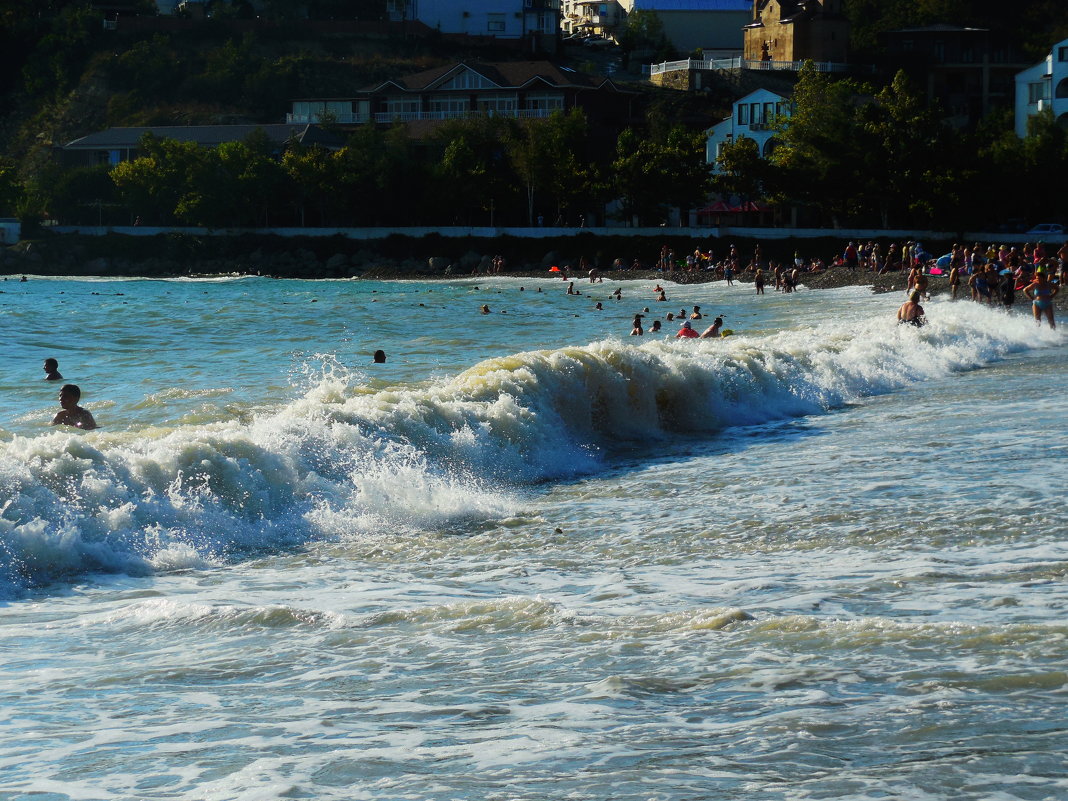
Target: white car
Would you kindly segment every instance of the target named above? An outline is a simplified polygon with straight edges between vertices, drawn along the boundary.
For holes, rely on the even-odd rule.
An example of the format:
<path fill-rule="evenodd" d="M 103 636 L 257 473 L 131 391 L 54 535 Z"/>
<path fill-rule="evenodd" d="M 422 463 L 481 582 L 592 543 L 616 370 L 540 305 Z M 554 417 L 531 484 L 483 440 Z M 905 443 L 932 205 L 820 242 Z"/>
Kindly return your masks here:
<path fill-rule="evenodd" d="M 1063 236 L 1065 233 L 1065 227 L 1060 224 L 1039 224 L 1026 231 L 1025 235 L 1037 237 L 1042 236 Z"/>

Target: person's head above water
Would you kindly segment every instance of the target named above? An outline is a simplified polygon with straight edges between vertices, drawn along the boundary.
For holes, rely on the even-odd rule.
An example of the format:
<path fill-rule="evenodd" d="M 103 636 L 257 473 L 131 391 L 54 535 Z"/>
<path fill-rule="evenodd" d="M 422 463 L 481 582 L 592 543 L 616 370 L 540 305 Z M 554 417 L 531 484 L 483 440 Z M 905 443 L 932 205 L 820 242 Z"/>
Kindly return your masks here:
<path fill-rule="evenodd" d="M 384 350 L 379 349 L 373 352 L 373 363 L 386 363 L 386 355 Z"/>
<path fill-rule="evenodd" d="M 54 358 L 45 358 L 43 365 L 43 369 L 46 374 L 45 379 L 48 380 L 61 380 L 62 376 L 58 370 L 58 361 Z"/>
<path fill-rule="evenodd" d="M 81 391 L 79 386 L 72 384 L 66 384 L 61 387 L 59 395 L 59 401 L 62 408 L 67 409 L 71 409 L 77 406 L 81 396 Z"/>

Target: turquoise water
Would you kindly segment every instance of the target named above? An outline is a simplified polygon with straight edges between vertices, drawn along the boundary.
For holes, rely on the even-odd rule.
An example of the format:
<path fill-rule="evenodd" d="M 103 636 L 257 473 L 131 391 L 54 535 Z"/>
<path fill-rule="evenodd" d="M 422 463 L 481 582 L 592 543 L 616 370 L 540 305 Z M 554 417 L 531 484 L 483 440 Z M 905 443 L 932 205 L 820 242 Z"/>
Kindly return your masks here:
<path fill-rule="evenodd" d="M 1051 799 L 1068 797 L 1066 702 L 1068 549 L 1060 506 L 1068 456 L 1065 340 L 1021 315 L 933 300 L 926 329 L 898 328 L 891 319 L 901 297 L 853 289 L 755 297 L 750 287 L 666 285 L 670 302 L 657 304 L 649 283 L 582 285 L 576 298 L 558 280 L 504 279 L 431 283 L 305 282 L 250 278 L 201 281 L 33 280 L 0 285 L 0 478 L 1 793 L 5 798 L 86 799 L 573 799 L 816 798 Z M 724 316 L 735 337 L 697 341 L 628 336 L 632 314 L 649 305 L 653 316 L 694 306 Z M 103 427 L 89 433 L 49 428 L 58 386 L 42 380 L 41 361 L 53 355 Z M 374 348 L 388 352 L 385 366 L 370 363 Z"/>

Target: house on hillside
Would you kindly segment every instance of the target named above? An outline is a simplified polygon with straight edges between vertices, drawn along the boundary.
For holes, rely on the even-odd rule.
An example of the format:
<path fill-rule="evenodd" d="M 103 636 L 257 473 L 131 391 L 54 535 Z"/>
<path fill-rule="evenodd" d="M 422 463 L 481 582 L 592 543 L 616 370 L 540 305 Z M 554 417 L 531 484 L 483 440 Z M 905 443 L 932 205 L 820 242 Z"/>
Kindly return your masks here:
<path fill-rule="evenodd" d="M 850 24 L 842 9 L 842 0 L 753 0 L 751 20 L 744 28 L 744 58 L 749 61 L 792 63 L 810 60 L 820 63 L 847 63 L 849 51 Z"/>
<path fill-rule="evenodd" d="M 296 142 L 306 145 L 317 145 L 331 149 L 340 149 L 344 143 L 340 137 L 316 125 L 302 124 L 269 125 L 222 125 L 133 127 L 111 128 L 76 139 L 57 149 L 57 159 L 65 167 L 81 167 L 108 164 L 113 165 L 138 158 L 141 138 L 148 132 L 157 137 L 195 143 L 208 148 L 216 147 L 223 143 L 243 141 L 257 131 L 262 131 L 281 153 L 287 143 Z"/>
<path fill-rule="evenodd" d="M 706 130 L 706 160 L 714 171 L 718 171 L 718 162 L 723 146 L 742 137 L 750 138 L 755 142 L 762 157 L 767 158 L 777 144 L 775 127 L 782 118 L 790 116 L 792 108 L 791 99 L 787 96 L 764 88 L 748 93 L 734 102 L 731 116 Z"/>
<path fill-rule="evenodd" d="M 742 48 L 743 41 L 742 28 L 751 20 L 751 0 L 620 0 L 620 4 L 628 14 L 636 9 L 655 12 L 662 23 L 664 34 L 678 51 L 687 53 L 699 48 L 716 53 L 738 53 Z"/>
<path fill-rule="evenodd" d="M 626 11 L 618 0 L 562 0 L 561 11 L 561 29 L 564 34 L 571 36 L 594 35 L 612 39 L 617 37 L 626 19 Z"/>
<path fill-rule="evenodd" d="M 1026 137 L 1028 120 L 1040 112 L 1049 109 L 1060 127 L 1068 131 L 1068 38 L 1055 43 L 1043 61 L 1017 73 L 1015 77 L 1015 133 L 1021 138 Z"/>
<path fill-rule="evenodd" d="M 292 124 L 309 124 L 328 120 L 347 125 L 407 123 L 416 137 L 446 120 L 483 116 L 503 116 L 515 118 L 546 118 L 554 112 L 581 108 L 586 114 L 592 129 L 618 131 L 630 123 L 635 93 L 621 90 L 608 78 L 590 75 L 559 66 L 549 61 L 525 61 L 521 62 L 461 62 L 382 82 L 349 98 L 337 99 L 313 98 L 295 100 L 286 121 Z"/>
<path fill-rule="evenodd" d="M 392 21 L 416 20 L 444 34 L 458 34 L 507 40 L 526 40 L 529 44 L 528 50 L 542 49 L 553 51 L 560 32 L 560 0 L 465 0 L 461 3 L 450 0 L 387 0 L 387 14 Z"/>
<path fill-rule="evenodd" d="M 961 128 L 973 125 L 999 107 L 1009 107 L 1013 104 L 1015 75 L 1028 66 L 1017 48 L 1000 32 L 982 28 L 963 27 L 949 24 L 936 24 L 927 26 L 889 31 L 882 34 L 880 38 L 884 53 L 883 71 L 891 74 L 898 69 L 905 70 L 931 101 L 937 101 L 944 112 L 948 124 Z"/>

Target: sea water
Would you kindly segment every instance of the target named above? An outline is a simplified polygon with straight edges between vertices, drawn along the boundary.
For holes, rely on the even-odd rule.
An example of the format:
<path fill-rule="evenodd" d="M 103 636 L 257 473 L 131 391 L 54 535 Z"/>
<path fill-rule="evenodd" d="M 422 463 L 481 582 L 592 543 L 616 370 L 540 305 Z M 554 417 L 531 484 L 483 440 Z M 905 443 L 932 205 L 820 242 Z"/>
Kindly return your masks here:
<path fill-rule="evenodd" d="M 899 296 L 858 288 L 757 297 L 750 286 L 666 284 L 668 303 L 656 303 L 651 282 L 580 284 L 570 297 L 561 281 L 483 277 L 432 283 L 268 280 L 72 280 L 36 278 L 0 288 L 0 797 L 7 799 L 657 799 L 1068 799 L 1068 589 L 1063 497 L 1068 455 L 1068 354 L 1062 334 L 1035 325 L 1027 314 L 934 299 L 925 329 L 894 325 Z M 650 320 L 697 306 L 735 331 L 723 340 L 676 340 L 672 323 L 660 335 L 629 338 L 631 317 L 648 305 Z M 49 427 L 59 382 L 44 382 L 41 361 L 52 355 L 102 427 L 90 433 Z"/>

